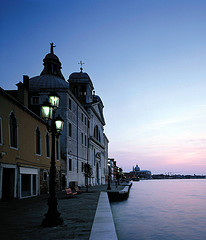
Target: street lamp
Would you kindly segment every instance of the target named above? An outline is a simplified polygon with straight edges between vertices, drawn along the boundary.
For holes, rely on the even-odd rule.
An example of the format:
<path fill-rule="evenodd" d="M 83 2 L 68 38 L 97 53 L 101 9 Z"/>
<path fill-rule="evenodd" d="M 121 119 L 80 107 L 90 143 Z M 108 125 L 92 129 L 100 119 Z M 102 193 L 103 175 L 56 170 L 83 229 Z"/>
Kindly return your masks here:
<path fill-rule="evenodd" d="M 48 207 L 48 211 L 45 215 L 45 217 L 42 222 L 42 226 L 46 227 L 50 227 L 60 225 L 63 223 L 63 219 L 60 217 L 60 213 L 58 212 L 57 207 L 58 203 L 57 202 L 55 186 L 56 184 L 56 177 L 55 146 L 55 140 L 56 136 L 58 138 L 63 128 L 63 121 L 61 117 L 59 116 L 55 118 L 56 109 L 58 108 L 59 104 L 59 96 L 55 93 L 51 93 L 49 96 L 49 103 L 48 101 L 44 102 L 41 108 L 42 112 L 42 115 L 43 119 L 47 121 L 48 125 L 48 131 L 51 132 L 52 138 L 52 147 L 51 158 L 50 167 L 49 184 L 49 188 Z"/>
<path fill-rule="evenodd" d="M 108 159 L 108 164 L 107 162 L 109 172 L 108 177 L 108 185 L 107 190 L 111 190 L 110 181 L 111 183 L 111 166 L 110 159 Z"/>

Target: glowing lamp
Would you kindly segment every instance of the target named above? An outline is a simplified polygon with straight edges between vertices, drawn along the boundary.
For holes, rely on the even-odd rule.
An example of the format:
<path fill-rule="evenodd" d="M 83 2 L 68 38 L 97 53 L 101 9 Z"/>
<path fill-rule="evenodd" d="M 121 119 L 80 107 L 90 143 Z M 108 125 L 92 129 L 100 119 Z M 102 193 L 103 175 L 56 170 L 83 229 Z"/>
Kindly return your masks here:
<path fill-rule="evenodd" d="M 59 99 L 60 99 L 57 93 L 56 92 L 52 92 L 49 96 L 49 101 L 51 105 L 54 109 L 57 109 L 59 105 Z"/>
<path fill-rule="evenodd" d="M 55 120 L 56 131 L 59 133 L 63 130 L 63 125 L 64 121 L 63 120 L 60 116 L 61 115 L 58 115 Z"/>
<path fill-rule="evenodd" d="M 51 105 L 48 101 L 48 100 L 44 102 L 41 107 L 42 117 L 42 118 L 47 121 L 51 119 L 52 119 L 52 112 L 53 110 Z"/>

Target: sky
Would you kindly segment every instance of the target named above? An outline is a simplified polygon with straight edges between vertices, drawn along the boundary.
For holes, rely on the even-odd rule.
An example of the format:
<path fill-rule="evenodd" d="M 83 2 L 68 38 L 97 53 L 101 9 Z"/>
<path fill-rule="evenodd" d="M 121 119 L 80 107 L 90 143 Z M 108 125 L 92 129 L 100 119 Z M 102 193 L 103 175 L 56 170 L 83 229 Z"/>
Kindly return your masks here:
<path fill-rule="evenodd" d="M 84 71 L 88 73 L 93 83 L 96 94 L 100 96 L 104 104 L 104 112 L 106 123 L 105 132 L 109 140 L 109 158 L 115 158 L 119 167 L 122 167 L 124 171 L 131 171 L 133 166 L 138 164 L 142 170 L 149 170 L 153 173 L 188 174 L 206 174 L 206 27 L 206 0 L 75 0 L 0 0 L 0 27 L 1 31 L 0 44 L 0 86 L 4 89 L 16 89 L 16 83 L 22 81 L 23 75 L 36 76 L 40 74 L 43 68 L 43 59 L 50 49 L 50 43 L 54 42 L 57 47 L 53 50 L 62 63 L 62 72 L 66 80 L 70 74 L 79 70 L 78 62 L 82 59 Z"/>

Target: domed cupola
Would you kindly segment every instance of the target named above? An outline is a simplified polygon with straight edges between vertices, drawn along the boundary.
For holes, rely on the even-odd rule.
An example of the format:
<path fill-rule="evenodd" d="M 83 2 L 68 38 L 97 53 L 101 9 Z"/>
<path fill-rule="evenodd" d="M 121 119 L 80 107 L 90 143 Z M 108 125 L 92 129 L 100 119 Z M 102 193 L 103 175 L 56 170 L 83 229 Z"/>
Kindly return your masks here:
<path fill-rule="evenodd" d="M 51 44 L 50 53 L 48 53 L 45 57 L 43 61 L 44 63 L 44 68 L 40 75 L 32 78 L 29 81 L 29 87 L 31 90 L 56 89 L 68 89 L 69 87 L 69 85 L 67 81 L 65 81 L 65 79 L 61 72 L 61 62 L 60 62 L 58 57 L 54 54 L 54 50 L 52 49 L 55 47 L 52 42 Z"/>
<path fill-rule="evenodd" d="M 68 80 L 69 84 L 69 87 L 72 92 L 78 99 L 81 103 L 90 103 L 93 101 L 92 90 L 94 89 L 93 84 L 88 74 L 82 71 L 83 70 L 82 65 L 83 64 L 81 60 L 80 63 L 81 65 L 80 72 L 75 72 L 70 75 Z"/>
<path fill-rule="evenodd" d="M 65 80 L 61 72 L 61 62 L 60 62 L 58 57 L 54 54 L 54 52 L 53 48 L 57 46 L 52 45 L 54 44 L 52 43 L 51 42 L 50 52 L 51 53 L 47 54 L 43 60 L 44 64 L 44 68 L 40 75 L 52 75 L 57 76 Z"/>

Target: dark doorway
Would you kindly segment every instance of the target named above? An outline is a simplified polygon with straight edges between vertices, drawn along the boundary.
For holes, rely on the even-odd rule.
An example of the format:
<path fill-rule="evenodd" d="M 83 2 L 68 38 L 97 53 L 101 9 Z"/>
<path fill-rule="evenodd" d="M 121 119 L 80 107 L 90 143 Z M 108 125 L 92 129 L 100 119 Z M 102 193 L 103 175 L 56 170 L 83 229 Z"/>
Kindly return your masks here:
<path fill-rule="evenodd" d="M 66 180 L 65 175 L 62 175 L 62 189 L 65 189 L 66 185 Z"/>
<path fill-rule="evenodd" d="M 14 197 L 14 183 L 15 169 L 13 168 L 3 168 L 3 173 L 2 190 L 2 200 L 5 201 L 12 200 Z"/>

